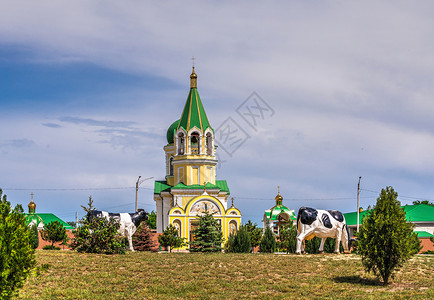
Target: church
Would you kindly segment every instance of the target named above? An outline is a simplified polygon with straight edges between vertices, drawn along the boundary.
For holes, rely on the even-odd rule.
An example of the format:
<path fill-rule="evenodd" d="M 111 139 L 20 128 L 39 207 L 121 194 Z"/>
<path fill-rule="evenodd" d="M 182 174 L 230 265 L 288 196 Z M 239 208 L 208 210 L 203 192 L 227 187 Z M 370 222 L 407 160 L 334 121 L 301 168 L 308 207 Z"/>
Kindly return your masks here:
<path fill-rule="evenodd" d="M 190 77 L 190 90 L 183 110 L 180 119 L 172 123 L 167 131 L 167 144 L 164 148 L 166 167 L 165 181 L 155 181 L 154 192 L 154 199 L 157 211 L 157 233 L 161 233 L 171 224 L 177 228 L 179 236 L 184 238 L 187 243 L 193 240 L 192 232 L 198 225 L 198 216 L 205 211 L 210 212 L 221 226 L 224 240 L 227 240 L 230 234 L 236 232 L 241 224 L 241 211 L 234 206 L 233 201 L 229 204 L 230 191 L 226 180 L 216 180 L 216 166 L 218 162 L 216 158 L 215 132 L 208 119 L 197 89 L 197 77 L 194 68 Z M 184 249 L 188 249 L 187 245 Z"/>

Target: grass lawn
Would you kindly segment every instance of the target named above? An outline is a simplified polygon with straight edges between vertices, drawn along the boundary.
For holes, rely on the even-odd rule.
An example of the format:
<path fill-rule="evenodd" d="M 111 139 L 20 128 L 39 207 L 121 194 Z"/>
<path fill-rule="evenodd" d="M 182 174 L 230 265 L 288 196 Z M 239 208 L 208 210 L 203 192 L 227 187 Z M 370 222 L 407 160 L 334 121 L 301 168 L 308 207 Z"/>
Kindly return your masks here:
<path fill-rule="evenodd" d="M 419 255 L 412 259 L 396 275 L 389 286 L 383 286 L 371 275 L 366 275 L 363 270 L 360 258 L 355 255 L 309 255 L 225 254 L 197 254 L 179 253 L 165 254 L 137 252 L 111 256 L 92 254 L 82 254 L 72 251 L 36 251 L 38 265 L 42 267 L 39 275 L 31 275 L 18 297 L 24 299 L 54 299 L 58 298 L 77 299 L 100 299 L 189 298 L 264 298 L 268 299 L 321 298 L 355 299 L 404 298 L 434 299 L 434 255 Z"/>

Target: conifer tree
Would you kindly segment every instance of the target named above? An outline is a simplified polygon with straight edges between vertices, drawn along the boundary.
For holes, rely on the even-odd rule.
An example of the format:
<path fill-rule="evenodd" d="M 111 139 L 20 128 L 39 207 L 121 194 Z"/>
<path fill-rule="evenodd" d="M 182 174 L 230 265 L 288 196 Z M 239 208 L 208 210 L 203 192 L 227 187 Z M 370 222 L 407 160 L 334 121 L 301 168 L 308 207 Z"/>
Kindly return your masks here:
<path fill-rule="evenodd" d="M 259 246 L 260 243 L 262 238 L 262 229 L 257 227 L 257 224 L 252 222 L 251 220 L 247 220 L 249 221 L 243 226 L 247 231 L 250 237 L 251 245 L 252 248 Z"/>
<path fill-rule="evenodd" d="M 206 211 L 199 217 L 198 227 L 192 231 L 194 238 L 192 242 L 190 242 L 190 251 L 195 252 L 217 252 L 222 250 L 223 236 L 220 224 L 214 218 L 212 214 Z"/>
<path fill-rule="evenodd" d="M 271 228 L 267 226 L 265 230 L 265 232 L 261 240 L 260 247 L 260 252 L 265 253 L 273 253 L 276 247 L 276 240 L 274 234 L 271 229 Z"/>
<path fill-rule="evenodd" d="M 68 239 L 67 235 L 66 230 L 63 226 L 59 221 L 53 221 L 49 223 L 44 225 L 44 227 L 41 231 L 41 236 L 43 240 L 51 242 L 51 247 L 53 250 L 54 246 L 54 243 L 58 242 L 62 242 L 66 243 Z"/>
<path fill-rule="evenodd" d="M 173 248 L 178 248 L 183 246 L 184 244 L 184 240 L 183 238 L 178 236 L 178 232 L 176 228 L 176 227 L 171 224 L 164 230 L 162 235 L 158 236 L 158 241 L 161 246 L 165 247 L 169 247 L 169 252 L 171 252 Z"/>
<path fill-rule="evenodd" d="M 33 249 L 37 249 L 39 245 L 39 236 L 37 226 L 38 225 L 34 224 L 30 227 L 31 237 L 31 245 Z"/>
<path fill-rule="evenodd" d="M 31 234 L 29 229 L 25 222 L 25 218 L 21 205 L 16 205 L 14 209 L 11 208 L 10 202 L 7 201 L 6 195 L 2 195 L 2 191 L 0 188 L 0 299 L 9 299 L 16 294 L 17 289 L 21 287 L 32 269 L 36 263 L 34 255 L 34 249 L 30 246 L 31 238 Z"/>
<path fill-rule="evenodd" d="M 152 234 L 146 222 L 142 222 L 137 229 L 135 233 L 132 238 L 134 250 L 139 251 L 157 251 L 156 247 L 158 246 L 152 238 Z"/>
<path fill-rule="evenodd" d="M 416 233 L 413 232 L 414 225 L 406 221 L 405 213 L 397 199 L 398 195 L 391 186 L 386 188 L 382 190 L 374 207 L 362 221 L 359 233 L 357 233 L 358 245 L 358 252 L 362 257 L 362 262 L 367 272 L 372 271 L 383 280 L 384 284 L 387 284 L 394 270 L 400 267 L 413 255 L 419 251 L 420 245 Z"/>
<path fill-rule="evenodd" d="M 226 252 L 239 253 L 249 253 L 251 250 L 251 246 L 250 237 L 245 227 L 241 225 L 240 229 L 234 234 L 231 234 L 228 240 L 226 247 Z"/>
<path fill-rule="evenodd" d="M 282 248 L 288 253 L 295 253 L 296 249 L 297 235 L 297 231 L 296 227 L 292 223 L 288 223 L 281 228 L 279 232 L 279 237 L 281 248 Z"/>

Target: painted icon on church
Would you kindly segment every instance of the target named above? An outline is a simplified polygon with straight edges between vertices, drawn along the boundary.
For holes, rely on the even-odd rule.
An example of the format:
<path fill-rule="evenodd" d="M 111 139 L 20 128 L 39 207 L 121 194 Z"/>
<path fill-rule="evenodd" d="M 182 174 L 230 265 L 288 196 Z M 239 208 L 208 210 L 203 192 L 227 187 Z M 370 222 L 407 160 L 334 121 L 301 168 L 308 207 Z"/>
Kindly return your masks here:
<path fill-rule="evenodd" d="M 220 211 L 216 204 L 210 201 L 199 201 L 193 205 L 190 211 L 191 214 L 198 214 L 202 213 L 206 211 L 210 213 L 220 213 Z"/>

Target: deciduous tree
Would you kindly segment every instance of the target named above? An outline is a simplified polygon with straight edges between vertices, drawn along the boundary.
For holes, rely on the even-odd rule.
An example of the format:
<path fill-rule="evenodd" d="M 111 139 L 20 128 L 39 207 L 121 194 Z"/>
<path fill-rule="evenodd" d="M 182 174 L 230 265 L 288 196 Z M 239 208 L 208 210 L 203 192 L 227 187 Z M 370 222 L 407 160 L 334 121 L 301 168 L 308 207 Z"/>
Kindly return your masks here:
<path fill-rule="evenodd" d="M 252 222 L 251 220 L 247 220 L 249 221 L 244 225 L 243 225 L 247 231 L 250 237 L 251 245 L 253 248 L 259 246 L 260 243 L 262 238 L 262 229 L 257 227 L 257 224 Z"/>
<path fill-rule="evenodd" d="M 244 226 L 241 226 L 239 230 L 234 234 L 229 237 L 226 247 L 226 252 L 239 253 L 249 253 L 251 250 L 251 246 L 250 237 L 247 231 Z"/>
<path fill-rule="evenodd" d="M 416 233 L 413 232 L 414 225 L 406 221 L 405 213 L 397 199 L 398 195 L 391 186 L 386 188 L 382 190 L 373 209 L 363 218 L 360 230 L 357 234 L 358 244 L 358 252 L 362 257 L 362 262 L 367 272 L 372 271 L 383 280 L 384 284 L 387 284 L 394 270 L 400 267 L 413 255 L 417 252 L 420 246 Z"/>

